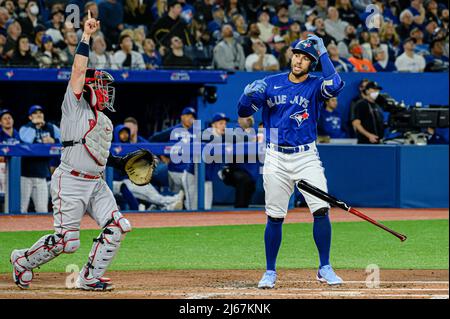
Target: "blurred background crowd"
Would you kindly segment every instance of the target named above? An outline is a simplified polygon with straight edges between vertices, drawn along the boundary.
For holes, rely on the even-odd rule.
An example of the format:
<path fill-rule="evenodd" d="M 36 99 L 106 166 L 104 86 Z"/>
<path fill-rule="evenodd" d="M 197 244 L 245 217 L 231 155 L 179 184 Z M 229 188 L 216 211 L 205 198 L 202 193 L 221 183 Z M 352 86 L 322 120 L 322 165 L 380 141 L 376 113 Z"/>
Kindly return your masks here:
<path fill-rule="evenodd" d="M 38 0 L 0 0 L 0 66 L 55 68 L 70 67 L 88 10 L 93 16 L 101 21 L 101 28 L 91 40 L 90 66 L 106 69 L 145 69 L 174 68 L 267 71 L 289 70 L 292 43 L 306 37 L 308 33 L 313 33 L 323 38 L 332 60 L 339 72 L 388 72 L 392 71 L 415 72 L 448 72 L 448 20 L 449 14 L 447 2 L 434 0 L 270 0 L 263 1 L 215 0 Z M 73 18 L 78 9 L 80 14 L 80 22 Z"/>

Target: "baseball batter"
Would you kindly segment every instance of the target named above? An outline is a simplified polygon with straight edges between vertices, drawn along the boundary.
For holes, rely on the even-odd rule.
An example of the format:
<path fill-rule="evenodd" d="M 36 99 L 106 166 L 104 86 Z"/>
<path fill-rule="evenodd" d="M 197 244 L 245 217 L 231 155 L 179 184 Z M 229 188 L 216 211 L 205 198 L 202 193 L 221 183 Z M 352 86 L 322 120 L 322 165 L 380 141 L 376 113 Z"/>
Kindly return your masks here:
<path fill-rule="evenodd" d="M 13 266 L 13 279 L 20 288 L 28 288 L 33 277 L 33 269 L 46 263 L 63 253 L 73 253 L 80 247 L 80 222 L 86 211 L 104 231 L 95 239 L 86 264 L 81 270 L 77 283 L 78 288 L 86 290 L 111 290 L 113 287 L 109 279 L 102 277 L 118 250 L 125 233 L 131 231 L 131 225 L 118 210 L 113 194 L 102 177 L 106 164 L 111 158 L 109 152 L 113 128 L 111 121 L 103 112 L 106 108 L 113 112 L 114 88 L 109 85 L 113 82 L 112 76 L 106 72 L 87 68 L 89 52 L 89 41 L 91 36 L 99 28 L 99 24 L 88 11 L 88 19 L 85 23 L 82 38 L 77 48 L 70 80 L 62 104 L 61 137 L 63 146 L 61 163 L 52 176 L 51 183 L 51 192 L 54 215 L 54 223 L 55 233 L 44 236 L 28 249 L 14 250 L 11 255 L 11 262 Z"/>
<path fill-rule="evenodd" d="M 317 122 L 319 118 L 319 111 L 325 100 L 337 96 L 344 86 L 331 61 L 321 38 L 310 34 L 307 39 L 299 42 L 293 48 L 290 72 L 270 76 L 247 85 L 239 101 L 238 114 L 242 117 L 247 117 L 261 109 L 266 136 L 267 147 L 263 173 L 263 181 L 265 192 L 265 208 L 268 218 L 265 233 L 266 271 L 258 285 L 259 288 L 274 288 L 277 279 L 276 260 L 282 239 L 282 225 L 286 216 L 290 197 L 298 180 L 304 180 L 327 192 L 326 180 L 315 142 L 317 135 Z M 320 263 L 317 275 L 318 280 L 332 285 L 341 284 L 343 280 L 334 273 L 329 261 L 331 238 L 331 224 L 329 218 L 329 204 L 306 193 L 302 192 L 314 218 L 313 235 L 319 253 Z M 320 60 L 323 72 L 323 78 L 310 74 Z"/>

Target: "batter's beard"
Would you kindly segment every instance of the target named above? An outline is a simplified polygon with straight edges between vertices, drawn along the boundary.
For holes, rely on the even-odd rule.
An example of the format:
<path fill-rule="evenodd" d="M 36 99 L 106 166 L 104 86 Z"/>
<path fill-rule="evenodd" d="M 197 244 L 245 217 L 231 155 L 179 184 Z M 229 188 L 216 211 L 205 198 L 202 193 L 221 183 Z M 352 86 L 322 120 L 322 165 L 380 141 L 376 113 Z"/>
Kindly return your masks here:
<path fill-rule="evenodd" d="M 299 73 L 294 73 L 293 68 L 291 68 L 291 73 L 294 77 L 298 79 L 305 75 L 309 73 L 309 71 L 303 71 Z"/>

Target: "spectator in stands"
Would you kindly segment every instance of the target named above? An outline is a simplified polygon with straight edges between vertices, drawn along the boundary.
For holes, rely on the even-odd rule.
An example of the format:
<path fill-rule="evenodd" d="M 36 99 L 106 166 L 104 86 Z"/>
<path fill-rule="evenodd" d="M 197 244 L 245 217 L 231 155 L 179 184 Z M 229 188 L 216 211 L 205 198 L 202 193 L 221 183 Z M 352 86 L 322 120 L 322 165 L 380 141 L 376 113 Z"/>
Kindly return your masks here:
<path fill-rule="evenodd" d="M 124 10 L 122 1 L 116 0 L 106 0 L 99 2 L 98 7 L 99 15 L 99 19 L 101 22 L 101 30 L 105 37 L 106 42 L 109 44 L 114 44 L 118 42 L 120 33 L 124 28 Z"/>
<path fill-rule="evenodd" d="M 369 5 L 373 4 L 373 1 L 371 0 L 352 0 L 352 4 L 356 11 L 360 14 L 364 13 Z"/>
<path fill-rule="evenodd" d="M 352 55 L 349 52 L 349 48 L 352 43 L 358 43 L 356 30 L 354 26 L 350 24 L 348 24 L 345 29 L 345 36 L 337 45 L 339 52 L 340 56 L 347 59 Z"/>
<path fill-rule="evenodd" d="M 325 19 L 327 18 L 328 12 L 328 0 L 315 0 L 315 5 L 313 8 L 313 10 L 317 12 L 317 17 L 318 17 L 324 20 Z"/>
<path fill-rule="evenodd" d="M 292 49 L 292 47 L 290 46 L 284 46 L 279 55 L 278 59 L 280 67 L 280 71 L 289 71 L 291 67 Z"/>
<path fill-rule="evenodd" d="M 243 15 L 239 14 L 236 14 L 232 16 L 231 21 L 235 29 L 235 30 L 239 35 L 239 41 L 242 45 L 243 39 L 247 33 L 247 24 L 245 19 Z"/>
<path fill-rule="evenodd" d="M 137 120 L 133 117 L 127 117 L 124 121 L 123 125 L 129 129 L 130 131 L 130 143 L 148 143 L 148 141 L 144 138 L 138 134 L 138 129 L 139 129 Z"/>
<path fill-rule="evenodd" d="M 40 68 L 60 68 L 63 64 L 61 60 L 60 53 L 58 49 L 54 48 L 51 36 L 43 34 L 41 42 L 41 47 L 40 52 L 36 55 L 36 59 L 38 63 Z"/>
<path fill-rule="evenodd" d="M 91 13 L 91 17 L 97 19 L 99 18 L 99 8 L 96 1 L 86 1 L 84 5 L 84 15 L 87 16 L 89 10 Z M 82 0 L 85 1 L 87 0 Z M 60 10 L 59 8 L 58 10 Z"/>
<path fill-rule="evenodd" d="M 396 31 L 400 38 L 403 39 L 409 37 L 411 30 L 415 27 L 414 23 L 414 19 L 412 13 L 408 9 L 404 9 L 401 13 L 399 17 L 400 21 L 400 25 L 397 26 Z"/>
<path fill-rule="evenodd" d="M 120 42 L 120 50 L 114 53 L 112 60 L 112 69 L 138 69 L 142 70 L 145 69 L 145 64 L 143 58 L 141 54 L 133 50 L 133 42 L 131 36 L 127 34 L 124 34 L 120 36 L 119 44 Z"/>
<path fill-rule="evenodd" d="M 397 69 L 394 62 L 393 62 L 386 58 L 386 51 L 381 48 L 376 48 L 378 49 L 373 50 L 373 58 L 374 62 L 373 65 L 377 72 L 393 72 L 397 71 Z"/>
<path fill-rule="evenodd" d="M 341 58 L 340 55 L 338 48 L 332 41 L 327 47 L 327 50 L 329 54 L 330 59 L 332 62 L 337 72 L 353 72 L 354 70 L 354 66 L 345 58 Z"/>
<path fill-rule="evenodd" d="M 316 19 L 315 17 L 313 24 L 315 28 L 314 32 L 317 36 L 321 37 L 326 47 L 327 46 L 332 42 L 337 43 L 336 39 L 330 35 L 325 31 L 325 24 L 323 19 L 319 17 L 317 17 Z M 319 0 L 322 1 L 328 1 L 326 0 Z"/>
<path fill-rule="evenodd" d="M 10 15 L 7 9 L 3 7 L 0 7 L 0 35 L 2 35 L 5 37 L 7 37 L 7 30 L 6 26 L 7 22 L 10 18 Z"/>
<path fill-rule="evenodd" d="M 29 0 L 26 6 L 26 17 L 20 18 L 19 19 L 19 23 L 21 24 L 22 30 L 22 34 L 27 35 L 29 39 L 30 40 L 34 39 L 35 35 L 35 33 L 34 29 L 40 21 L 39 20 L 39 7 L 37 1 L 33 0 Z"/>
<path fill-rule="evenodd" d="M 279 58 L 282 53 L 283 49 L 287 46 L 287 43 L 291 43 L 290 41 L 286 41 L 285 38 L 279 35 L 275 35 L 273 39 L 273 45 L 272 54 L 277 58 Z"/>
<path fill-rule="evenodd" d="M 213 20 L 208 23 L 207 26 L 209 32 L 215 39 L 219 39 L 220 35 L 220 31 L 223 24 L 227 22 L 223 8 L 218 4 L 217 4 L 213 6 L 212 10 L 212 14 Z"/>
<path fill-rule="evenodd" d="M 89 67 L 99 69 L 112 69 L 112 58 L 109 52 L 106 51 L 107 46 L 105 40 L 103 36 L 100 35 L 93 38 L 92 43 L 92 50 L 89 56 Z"/>
<path fill-rule="evenodd" d="M 245 57 L 252 53 L 253 51 L 252 47 L 254 42 L 261 39 L 260 38 L 261 33 L 260 31 L 257 23 L 252 23 L 249 25 L 247 37 L 244 38 L 244 43 L 242 44 L 244 52 Z"/>
<path fill-rule="evenodd" d="M 29 40 L 26 35 L 20 35 L 17 41 L 17 44 L 12 57 L 9 61 L 9 65 L 17 67 L 37 67 L 38 65 L 36 60 L 31 53 Z"/>
<path fill-rule="evenodd" d="M 248 56 L 245 61 L 245 65 L 246 71 L 275 71 L 279 70 L 279 65 L 278 61 L 275 56 L 271 54 L 267 54 L 267 49 L 265 45 L 262 40 L 258 40 L 253 43 L 253 53 Z"/>
<path fill-rule="evenodd" d="M 258 13 L 258 18 L 257 27 L 260 33 L 259 37 L 263 42 L 267 43 L 271 42 L 271 41 L 274 36 L 274 31 L 275 26 L 274 25 L 270 23 L 270 12 L 266 10 L 262 11 Z"/>
<path fill-rule="evenodd" d="M 195 20 L 193 20 L 192 25 L 192 33 L 194 38 L 194 42 L 192 46 L 186 48 L 186 55 L 192 58 L 196 66 L 201 67 L 211 68 L 213 63 L 213 51 L 212 38 L 208 31 L 205 24 Z"/>
<path fill-rule="evenodd" d="M 403 72 L 423 72 L 425 68 L 426 64 L 425 59 L 421 56 L 415 53 L 414 54 L 415 44 L 415 39 L 410 37 L 404 40 L 403 45 L 404 53 L 397 57 L 395 61 L 395 65 L 398 71 Z"/>
<path fill-rule="evenodd" d="M 201 1 L 197 1 L 194 3 L 195 15 L 195 19 L 202 22 L 207 23 L 208 23 L 213 20 L 212 11 L 212 9 L 215 3 L 215 0 L 202 0 L 204 1 L 199 0 Z"/>
<path fill-rule="evenodd" d="M 142 54 L 144 52 L 143 47 L 146 36 L 145 30 L 143 26 L 139 26 L 141 27 L 138 27 L 133 30 L 133 34 L 132 39 L 135 47 L 134 50 L 137 51 Z"/>
<path fill-rule="evenodd" d="M 411 0 L 410 3 L 410 7 L 406 9 L 409 10 L 413 16 L 413 20 L 416 25 L 420 26 L 424 23 L 426 15 L 426 11 L 423 5 L 423 0 Z"/>
<path fill-rule="evenodd" d="M 66 47 L 62 52 L 61 57 L 66 66 L 72 65 L 74 59 L 76 48 L 78 44 L 78 39 L 75 31 L 71 30 L 67 30 L 64 34 L 64 41 L 66 45 Z"/>
<path fill-rule="evenodd" d="M 128 179 L 127 175 L 115 170 L 114 173 L 114 177 L 113 190 L 115 194 L 120 193 L 124 194 L 123 185 L 125 185 L 135 198 L 145 202 L 145 203 L 153 206 L 148 207 L 148 209 L 173 210 L 180 210 L 183 208 L 184 192 L 182 191 L 175 195 L 171 196 L 162 196 L 152 184 L 141 186 L 136 185 Z M 113 141 L 117 143 L 130 143 L 130 135 L 131 137 L 130 129 L 124 125 L 117 125 L 114 130 L 114 137 Z"/>
<path fill-rule="evenodd" d="M 16 13 L 18 18 L 21 17 L 26 17 L 26 5 L 27 7 L 28 0 L 17 0 L 17 4 Z"/>
<path fill-rule="evenodd" d="M 416 42 L 414 52 L 419 55 L 424 56 L 424 57 L 430 53 L 429 48 L 429 44 L 424 42 L 423 39 L 424 39 L 424 35 L 421 29 L 417 27 L 416 27 L 411 30 L 410 37 L 414 38 Z"/>
<path fill-rule="evenodd" d="M 193 67 L 194 63 L 191 58 L 185 55 L 184 50 L 184 45 L 181 39 L 177 36 L 173 36 L 171 39 L 170 51 L 163 59 L 163 66 L 167 68 L 186 68 Z"/>
<path fill-rule="evenodd" d="M 22 29 L 19 22 L 16 20 L 12 20 L 10 19 L 5 26 L 7 30 L 7 37 L 6 42 L 4 46 L 4 54 L 8 60 L 9 59 L 13 56 L 16 46 L 17 48 L 17 42 L 22 32 Z"/>
<path fill-rule="evenodd" d="M 216 69 L 230 70 L 231 71 L 244 70 L 245 66 L 245 57 L 243 47 L 234 39 L 232 26 L 226 23 L 222 28 L 222 40 L 215 46 L 214 51 L 214 65 Z"/>
<path fill-rule="evenodd" d="M 289 18 L 293 20 L 294 21 L 298 21 L 301 23 L 305 23 L 306 21 L 306 12 L 311 9 L 311 7 L 307 5 L 305 5 L 303 0 L 293 0 L 291 4 L 290 3 L 288 11 L 289 13 Z"/>
<path fill-rule="evenodd" d="M 383 111 L 381 107 L 375 102 L 382 88 L 375 82 L 371 81 L 366 84 L 364 91 L 363 99 L 358 102 L 355 106 L 355 116 L 352 122 L 352 124 L 357 134 L 358 144 L 379 144 L 384 136 L 384 128 Z"/>
<path fill-rule="evenodd" d="M 4 109 L 0 110 L 0 128 L 1 126 L 0 135 L 0 144 L 16 144 L 20 143 L 20 138 L 19 134 L 14 128 L 14 120 L 11 111 L 7 109 Z"/>
<path fill-rule="evenodd" d="M 449 72 L 449 59 L 444 54 L 444 46 L 442 41 L 434 40 L 430 45 L 430 54 L 424 57 L 426 61 L 426 65 L 425 72 Z"/>
<path fill-rule="evenodd" d="M 349 23 L 340 19 L 338 10 L 334 7 L 332 7 L 332 6 L 328 8 L 328 12 L 327 19 L 324 21 L 326 33 L 333 37 L 337 42 L 336 43 L 343 40 L 344 39 L 346 35 L 345 30 Z"/>
<path fill-rule="evenodd" d="M 163 17 L 167 12 L 168 8 L 167 7 L 167 0 L 155 0 L 151 8 L 151 15 L 154 21 L 156 21 Z"/>
<path fill-rule="evenodd" d="M 62 49 L 65 48 L 64 39 L 64 35 L 63 37 L 62 31 L 64 27 L 64 12 L 62 11 L 56 11 L 51 14 L 51 20 L 46 23 L 47 31 L 46 29 L 45 33 L 51 36 L 54 44 L 58 47 Z"/>
<path fill-rule="evenodd" d="M 285 43 L 287 43 L 289 44 L 300 39 L 301 35 L 301 27 L 299 22 L 297 21 L 293 21 L 291 25 L 289 27 L 288 31 L 284 36 Z"/>
<path fill-rule="evenodd" d="M 229 18 L 231 18 L 233 15 L 238 14 L 243 15 L 245 20 L 246 11 L 245 8 L 239 0 L 228 0 L 223 2 L 225 2 L 225 15 Z"/>
<path fill-rule="evenodd" d="M 389 55 L 389 59 L 394 62 L 397 56 L 399 52 L 400 38 L 396 31 L 394 24 L 391 22 L 386 22 L 381 26 L 380 35 L 380 41 L 388 45 Z"/>
<path fill-rule="evenodd" d="M 64 23 L 64 11 L 60 10 L 59 10 L 51 13 L 51 18 L 49 21 L 45 22 L 45 26 L 47 29 L 52 28 L 57 30 L 61 30 Z"/>
<path fill-rule="evenodd" d="M 306 12 L 306 21 L 304 24 L 304 28 L 307 30 L 305 31 L 314 32 L 316 29 L 315 25 L 314 27 L 314 22 L 317 17 L 317 13 L 315 10 L 311 9 Z"/>
<path fill-rule="evenodd" d="M 288 32 L 290 24 L 291 25 L 293 21 L 293 20 L 289 18 L 289 6 L 283 3 L 277 6 L 276 15 L 273 19 L 272 22 L 273 25 L 278 28 L 278 31 L 280 35 L 284 35 Z"/>
<path fill-rule="evenodd" d="M 162 59 L 160 53 L 156 50 L 156 46 L 152 38 L 146 38 L 144 41 L 144 47 L 143 59 L 146 66 L 146 69 L 151 70 L 157 69 L 161 67 L 162 65 Z"/>
<path fill-rule="evenodd" d="M 355 9 L 354 9 L 350 0 L 336 0 L 335 6 L 339 13 L 339 16 L 342 20 L 347 22 L 351 25 L 356 28 L 357 27 L 361 24 L 361 21 Z"/>
<path fill-rule="evenodd" d="M 182 40 L 185 45 L 190 46 L 191 44 L 191 38 L 186 24 L 181 17 L 182 5 L 178 1 L 170 0 L 168 4 L 168 14 L 156 21 L 150 33 L 150 37 L 154 39 L 158 47 L 159 46 L 170 47 L 171 43 L 171 39 L 175 36 Z"/>
<path fill-rule="evenodd" d="M 43 157 L 27 157 L 22 159 L 21 195 L 21 212 L 27 212 L 30 200 L 32 198 L 36 212 L 48 212 L 48 200 L 49 198 L 46 178 L 50 175 L 50 162 L 49 158 Z M 36 144 L 40 143 L 47 144 L 60 143 L 60 130 L 56 125 L 46 122 L 42 107 L 38 105 L 34 105 L 29 108 L 28 115 L 30 122 L 20 128 L 19 132 L 20 140 L 25 143 Z"/>
<path fill-rule="evenodd" d="M 381 43 L 380 42 L 379 34 L 376 32 L 370 32 L 369 38 L 369 42 L 368 43 L 364 43 L 361 45 L 363 49 L 363 57 L 374 63 L 375 59 L 374 58 L 374 51 L 378 49 L 380 49 L 384 51 L 384 61 L 381 61 L 383 65 L 387 64 L 387 62 L 389 59 L 388 52 L 388 48 L 387 44 Z"/>
<path fill-rule="evenodd" d="M 153 1 L 149 0 L 124 0 L 124 23 L 132 26 L 145 25 L 150 28 L 153 22 L 151 18 L 151 6 Z"/>
<path fill-rule="evenodd" d="M 354 44 L 351 44 L 349 50 L 352 56 L 348 59 L 350 62 L 354 67 L 356 72 L 376 72 L 376 70 L 373 65 L 372 62 L 367 59 L 363 59 L 363 50 L 360 44 L 356 43 L 352 43 Z"/>
<path fill-rule="evenodd" d="M 181 161 L 177 163 L 172 162 L 170 158 L 166 156 L 160 156 L 162 162 L 167 163 L 168 173 L 168 177 L 169 187 L 172 192 L 176 193 L 183 189 L 186 195 L 185 206 L 188 209 L 193 209 L 195 197 L 195 189 L 187 185 L 195 184 L 195 176 L 191 164 Z M 196 111 L 193 107 L 189 106 L 182 110 L 180 118 L 180 123 L 161 132 L 155 134 L 149 138 L 149 142 L 175 142 L 190 143 L 193 135 L 193 124 L 196 117 Z"/>
<path fill-rule="evenodd" d="M 318 123 L 318 132 L 319 136 L 327 136 L 330 138 L 346 138 L 348 137 L 346 133 L 343 129 L 341 123 L 341 114 L 337 109 L 338 105 L 338 101 L 336 97 L 326 100 L 325 104 L 325 108 L 320 112 L 320 117 Z"/>
<path fill-rule="evenodd" d="M 366 85 L 370 82 L 368 79 L 362 79 L 359 84 L 358 87 L 358 95 L 353 98 L 350 103 L 350 106 L 348 114 L 348 120 L 347 122 L 348 126 L 346 131 L 348 132 L 350 137 L 355 137 L 355 130 L 352 124 L 352 123 L 355 118 L 355 107 L 358 103 L 360 101 L 364 99 L 365 93 L 364 94 Z"/>

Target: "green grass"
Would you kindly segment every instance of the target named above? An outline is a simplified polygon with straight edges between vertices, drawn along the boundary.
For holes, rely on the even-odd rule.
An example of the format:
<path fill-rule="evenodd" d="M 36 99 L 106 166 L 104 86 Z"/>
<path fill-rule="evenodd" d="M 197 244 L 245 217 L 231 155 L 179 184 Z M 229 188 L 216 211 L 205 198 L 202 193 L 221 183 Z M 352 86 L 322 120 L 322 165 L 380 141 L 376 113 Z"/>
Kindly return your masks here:
<path fill-rule="evenodd" d="M 265 225 L 242 225 L 238 226 L 185 227 L 173 228 L 135 229 L 126 238 L 117 257 L 112 264 L 111 270 L 187 269 L 263 269 L 265 265 L 263 234 Z M 385 269 L 448 269 L 449 243 L 449 233 L 448 220 L 429 220 L 427 221 L 397 221 L 385 222 L 386 225 L 408 236 L 408 240 L 402 243 L 391 235 L 365 222 L 334 223 L 333 227 L 332 260 L 334 268 L 364 268 L 370 264 L 376 264 Z M 318 258 L 312 236 L 312 224 L 285 224 L 283 230 L 283 241 L 278 260 L 278 268 L 316 268 Z M 10 272 L 9 257 L 11 249 L 29 247 L 36 239 L 49 232 L 34 231 L 30 232 L 0 232 L 0 273 Z M 64 254 L 51 262 L 41 267 L 40 271 L 51 271 L 64 272 L 68 264 L 84 265 L 93 239 L 100 232 L 90 230 L 81 232 L 82 247 L 73 255 Z"/>

